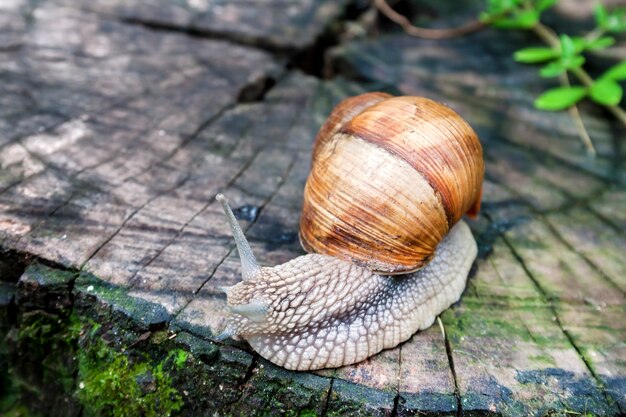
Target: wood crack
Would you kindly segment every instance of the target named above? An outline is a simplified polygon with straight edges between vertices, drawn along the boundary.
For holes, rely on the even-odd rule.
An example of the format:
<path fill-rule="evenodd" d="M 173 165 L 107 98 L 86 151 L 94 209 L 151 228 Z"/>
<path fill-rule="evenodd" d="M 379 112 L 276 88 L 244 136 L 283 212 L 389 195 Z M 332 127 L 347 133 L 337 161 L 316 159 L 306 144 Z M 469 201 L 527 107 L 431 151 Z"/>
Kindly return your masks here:
<path fill-rule="evenodd" d="M 254 47 L 269 53 L 277 55 L 292 54 L 296 52 L 296 49 L 283 47 L 270 40 L 259 37 L 248 37 L 224 31 L 217 31 L 189 26 L 183 26 L 152 20 L 128 17 L 123 17 L 118 19 L 120 22 L 132 25 L 137 25 L 154 31 L 179 33 L 194 38 L 209 40 L 219 40 L 243 46 Z"/>
<path fill-rule="evenodd" d="M 227 406 L 233 405 L 240 401 L 243 396 L 245 387 L 246 385 L 254 375 L 254 370 L 257 368 L 259 359 L 256 354 L 252 356 L 252 360 L 242 380 L 239 384 L 239 390 L 237 398 L 224 404 Z"/>
<path fill-rule="evenodd" d="M 87 263 L 97 255 L 100 250 L 105 246 L 121 232 L 129 221 L 133 219 L 136 214 L 138 213 L 151 202 L 159 197 L 172 191 L 184 184 L 189 178 L 191 174 L 189 172 L 184 178 L 176 183 L 170 187 L 156 194 L 149 199 L 140 206 L 134 209 L 123 221 L 118 228 L 93 251 L 92 252 L 81 265 L 80 268 L 82 270 L 86 267 Z"/>
<path fill-rule="evenodd" d="M 259 213 L 255 219 L 245 228 L 244 232 L 247 232 L 256 222 L 260 217 L 263 211 L 268 204 L 270 204 L 280 189 L 280 188 L 284 182 L 284 178 L 288 176 L 292 169 L 297 159 L 297 156 L 294 156 L 291 162 L 288 166 L 284 175 L 280 177 L 283 179 L 281 181 L 270 197 L 269 197 L 263 202 L 259 208 Z M 229 257 L 232 252 L 236 247 L 234 244 L 231 244 L 230 248 L 227 254 L 223 257 L 221 261 L 213 270 L 211 274 L 200 286 L 193 294 L 198 294 L 201 290 L 212 277 L 222 263 Z M 183 307 L 177 314 L 185 308 Z M 241 173 L 242 173 L 246 170 L 244 169 Z M 185 306 L 189 304 L 189 301 Z M 250 160 L 250 165 L 252 162 Z M 236 180 L 235 178 L 233 182 Z"/>
<path fill-rule="evenodd" d="M 215 195 L 213 195 L 206 204 L 183 225 L 176 236 L 169 241 L 144 267 L 144 268 L 148 266 L 162 253 L 183 233 L 185 228 L 198 216 L 210 206 L 215 200 Z M 216 271 L 231 254 L 236 247 L 235 243 L 231 243 L 227 252 L 215 266 L 211 271 L 207 278 L 193 293 L 194 295 L 199 293 L 204 286 L 213 276 Z M 258 154 L 255 154 L 254 157 L 248 160 L 237 174 L 227 183 L 226 187 L 236 181 L 247 169 L 253 162 Z M 179 308 L 173 315 L 175 319 L 189 304 L 193 299 L 192 297 Z M 244 230 L 245 233 L 253 223 L 251 223 Z M 139 270 L 134 273 L 133 277 L 141 271 Z M 130 280 L 132 281 L 132 276 Z"/>
<path fill-rule="evenodd" d="M 25 145 L 24 146 L 23 140 L 34 135 L 49 133 L 59 127 L 74 120 L 81 120 L 81 117 L 67 117 L 57 123 L 46 128 L 42 131 L 29 133 L 14 139 L 0 146 L 0 152 L 6 147 L 16 143 L 20 145 L 29 156 L 43 164 L 44 168 L 43 170 L 21 178 L 17 181 L 12 183 L 0 190 L 0 195 L 4 193 L 27 180 L 43 173 L 48 169 L 56 172 L 60 174 L 65 178 L 74 180 L 76 176 L 93 167 L 86 167 L 67 176 L 62 169 L 57 167 L 46 160 L 44 156 L 34 152 Z M 136 99 L 136 96 L 130 98 L 126 97 L 120 100 L 114 102 L 98 110 L 98 112 L 106 112 L 126 103 L 130 100 Z M 63 147 L 54 153 L 64 151 Z M 90 183 L 89 185 L 93 187 Z"/>
<path fill-rule="evenodd" d="M 400 395 L 401 383 L 401 376 L 403 359 L 402 352 L 403 345 L 401 344 L 398 348 L 398 368 L 396 378 L 396 384 L 397 388 L 393 403 L 393 408 L 391 413 L 391 417 L 397 417 L 398 415 L 399 405 L 401 394 Z"/>
<path fill-rule="evenodd" d="M 560 242 L 584 261 L 606 281 L 621 294 L 626 294 L 619 286 L 616 282 L 603 271 L 592 261 L 588 257 L 581 253 L 567 241 L 549 221 L 544 217 L 551 214 L 562 214 L 566 213 L 576 206 L 583 206 L 591 213 L 595 215 L 602 220 L 595 212 L 589 209 L 588 202 L 592 200 L 608 190 L 606 188 L 597 192 L 590 196 L 576 200 L 570 195 L 567 196 L 574 200 L 565 206 L 550 210 L 538 210 L 525 200 L 515 189 L 508 186 L 495 179 L 491 178 L 488 179 L 505 189 L 513 195 L 520 199 L 516 202 L 521 206 L 527 208 L 531 213 L 545 225 Z M 491 215 L 486 213 L 485 216 L 489 219 L 492 224 L 494 223 Z M 501 231 L 500 236 L 504 236 L 504 231 Z M 567 195 L 565 191 L 561 190 L 563 192 Z"/>
<path fill-rule="evenodd" d="M 325 395 L 324 405 L 321 412 L 321 417 L 325 417 L 327 415 L 329 406 L 330 404 L 331 395 L 333 388 L 335 377 L 331 377 L 330 379 L 330 383 L 326 396 Z"/>
<path fill-rule="evenodd" d="M 608 283 L 613 287 L 616 292 L 626 295 L 626 291 L 622 290 L 616 282 L 609 276 L 594 262 L 585 255 L 579 251 L 567 241 L 551 222 L 543 217 L 540 217 L 542 222 L 557 238 L 560 242 L 579 257 L 596 272 Z"/>
<path fill-rule="evenodd" d="M 454 394 L 456 401 L 457 407 L 456 416 L 461 417 L 463 414 L 461 394 L 460 392 L 457 375 L 454 363 L 453 350 L 448 336 L 448 332 L 445 330 L 445 326 L 439 317 L 437 319 L 441 324 L 443 332 L 445 348 L 451 373 L 453 378 L 454 388 Z"/>
<path fill-rule="evenodd" d="M 107 239 L 88 256 L 81 266 L 82 270 L 90 260 L 108 243 L 117 235 L 118 235 L 128 222 L 138 213 L 153 201 L 160 197 L 169 193 L 183 185 L 191 176 L 191 172 L 189 170 L 183 178 L 170 187 L 155 194 L 148 199 L 140 206 L 134 209 L 131 214 L 127 217 L 111 236 Z M 217 120 L 228 110 L 236 105 L 232 103 L 229 105 L 225 105 L 222 109 L 199 126 L 187 139 L 182 141 L 179 145 L 168 153 L 160 162 L 161 163 L 165 162 L 173 157 L 178 151 L 186 146 L 205 128 L 216 120 Z M 151 167 L 147 167 L 137 175 L 141 175 L 148 171 Z M 127 178 L 122 183 L 122 184 L 131 179 Z"/>
<path fill-rule="evenodd" d="M 585 207 L 587 210 L 593 214 L 605 224 L 618 234 L 620 234 L 624 233 L 624 229 L 623 229 L 612 220 L 596 210 L 591 204 L 587 204 Z M 610 190 L 605 190 L 608 191 Z"/>

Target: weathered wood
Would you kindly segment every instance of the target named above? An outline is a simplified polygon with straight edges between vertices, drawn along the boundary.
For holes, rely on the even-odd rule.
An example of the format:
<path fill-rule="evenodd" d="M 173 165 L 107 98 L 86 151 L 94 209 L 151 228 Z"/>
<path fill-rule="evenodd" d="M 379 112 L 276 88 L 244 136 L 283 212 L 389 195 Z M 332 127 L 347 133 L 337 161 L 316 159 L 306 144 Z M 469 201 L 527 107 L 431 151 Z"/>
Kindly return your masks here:
<path fill-rule="evenodd" d="M 522 36 L 488 32 L 438 44 L 394 34 L 340 45 L 329 54 L 329 66 L 339 75 L 358 77 L 360 83 L 338 79 L 323 81 L 286 68 L 284 61 L 262 49 L 303 52 L 344 9 L 346 2 L 299 2 L 287 7 L 293 14 L 258 15 L 286 5 L 279 2 L 228 3 L 155 1 L 139 4 L 100 0 L 78 7 L 74 1 L 52 0 L 34 4 L 0 5 L 0 246 L 0 332 L 10 353 L 0 350 L 1 383 L 18 377 L 38 387 L 53 379 L 55 388 L 68 394 L 58 412 L 79 413 L 81 400 L 92 405 L 89 355 L 101 354 L 100 367 L 114 372 L 123 363 L 130 370 L 156 363 L 147 374 L 119 376 L 131 387 L 143 381 L 144 394 L 163 393 L 155 375 L 167 368 L 171 386 L 180 395 L 183 414 L 281 415 L 297 411 L 304 415 L 538 415 L 566 413 L 613 415 L 626 412 L 625 236 L 625 150 L 616 141 L 625 133 L 591 107 L 582 114 L 599 152 L 597 159 L 586 158 L 567 113 L 542 113 L 532 108 L 533 97 L 550 82 L 538 79 L 533 68 L 517 65 L 507 56 L 528 41 Z M 215 341 L 225 319 L 225 297 L 215 287 L 237 283 L 241 273 L 232 238 L 214 195 L 225 191 L 262 265 L 276 265 L 302 253 L 297 236 L 302 191 L 310 166 L 310 148 L 317 129 L 338 99 L 373 88 L 366 80 L 405 94 L 425 94 L 455 107 L 476 129 L 484 144 L 487 168 L 482 216 L 471 224 L 481 252 L 462 301 L 442 315 L 444 333 L 436 325 L 403 344 L 351 367 L 307 373 L 286 372 L 258 357 L 245 343 Z M 41 371 L 11 365 L 15 351 L 33 349 L 27 360 L 44 364 Z M 23 398 L 40 408 L 42 399 L 29 392 Z M 43 339 L 51 353 L 34 350 Z M 180 368 L 168 352 L 179 352 Z M 211 18 L 222 11 L 232 20 Z M 278 80 L 264 95 L 269 80 Z"/>
<path fill-rule="evenodd" d="M 295 51 L 311 46 L 319 35 L 323 34 L 329 24 L 340 17 L 348 3 L 346 0 L 336 1 L 319 1 L 309 0 L 294 2 L 268 1 L 258 1 L 234 2 L 215 0 L 188 2 L 174 2 L 166 0 L 155 0 L 137 3 L 130 3 L 123 0 L 99 0 L 82 4 L 80 8 L 108 15 L 115 15 L 129 22 L 173 30 L 188 31 L 193 34 L 230 39 L 240 42 L 278 50 Z M 63 0 L 62 4 L 76 8 L 76 3 L 70 0 Z"/>

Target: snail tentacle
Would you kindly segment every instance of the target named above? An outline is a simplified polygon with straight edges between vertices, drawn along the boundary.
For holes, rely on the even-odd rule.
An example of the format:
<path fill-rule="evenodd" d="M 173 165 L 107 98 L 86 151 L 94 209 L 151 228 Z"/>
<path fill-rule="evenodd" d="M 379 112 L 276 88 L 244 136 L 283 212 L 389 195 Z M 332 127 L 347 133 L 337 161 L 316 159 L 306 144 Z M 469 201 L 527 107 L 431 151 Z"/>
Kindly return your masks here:
<path fill-rule="evenodd" d="M 223 341 L 236 336 L 235 333 L 235 329 L 232 328 L 227 326 L 223 331 L 213 338 L 217 341 Z"/>
<path fill-rule="evenodd" d="M 226 286 L 217 286 L 216 289 L 221 292 L 227 295 L 232 287 Z"/>
<path fill-rule="evenodd" d="M 234 238 L 241 261 L 242 267 L 242 276 L 244 281 L 251 279 L 260 274 L 260 267 L 257 262 L 255 257 L 249 244 L 231 209 L 225 196 L 221 193 L 216 195 L 216 200 L 221 204 L 226 216 Z"/>
<path fill-rule="evenodd" d="M 237 314 L 243 316 L 252 321 L 256 323 L 260 323 L 266 320 L 266 316 L 268 307 L 262 300 L 252 300 L 251 302 L 244 304 L 229 306 L 230 313 Z"/>

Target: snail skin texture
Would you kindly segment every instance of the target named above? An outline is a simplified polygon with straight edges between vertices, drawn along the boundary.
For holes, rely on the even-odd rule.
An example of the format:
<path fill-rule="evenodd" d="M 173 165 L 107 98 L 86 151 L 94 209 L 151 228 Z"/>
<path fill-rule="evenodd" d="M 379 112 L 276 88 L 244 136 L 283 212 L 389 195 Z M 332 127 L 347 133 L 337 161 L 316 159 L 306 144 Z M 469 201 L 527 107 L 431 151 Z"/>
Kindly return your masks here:
<path fill-rule="evenodd" d="M 382 93 L 369 93 L 345 100 L 334 109 L 315 141 L 311 174 L 307 181 L 300 233 L 301 242 L 308 251 L 323 252 L 304 255 L 276 267 L 260 267 L 224 196 L 216 196 L 227 216 L 241 260 L 243 281 L 229 288 L 221 288 L 227 295 L 227 308 L 230 313 L 220 340 L 229 337 L 245 339 L 261 356 L 278 365 L 291 370 L 311 370 L 337 367 L 359 362 L 385 349 L 394 347 L 408 339 L 418 330 L 428 328 L 439 314 L 460 298 L 477 252 L 477 245 L 467 224 L 459 218 L 465 213 L 475 214 L 479 207 L 483 172 L 482 149 L 474 132 L 456 113 L 441 104 L 419 97 L 395 97 Z M 322 185 L 325 175 L 330 177 L 331 185 Z M 380 230 L 391 230 L 391 237 L 382 235 Z M 385 136 L 380 126 L 391 126 Z M 371 138 L 371 129 L 380 129 Z M 351 176 L 364 176 L 353 182 Z"/>

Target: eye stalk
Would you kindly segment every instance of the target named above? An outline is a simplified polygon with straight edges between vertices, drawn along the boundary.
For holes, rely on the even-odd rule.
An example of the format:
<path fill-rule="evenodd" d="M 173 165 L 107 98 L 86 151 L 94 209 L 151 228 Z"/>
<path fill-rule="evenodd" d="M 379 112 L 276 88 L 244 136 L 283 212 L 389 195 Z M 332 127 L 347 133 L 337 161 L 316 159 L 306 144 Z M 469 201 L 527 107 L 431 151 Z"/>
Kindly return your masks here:
<path fill-rule="evenodd" d="M 259 276 L 261 271 L 256 259 L 248 242 L 230 207 L 226 198 L 223 194 L 220 193 L 216 195 L 216 200 L 221 204 L 237 246 L 238 253 L 241 261 L 242 269 L 242 277 L 243 281 L 247 281 Z"/>
<path fill-rule="evenodd" d="M 236 243 L 242 267 L 242 282 L 232 287 L 217 287 L 227 295 L 228 303 L 227 309 L 230 313 L 244 318 L 253 323 L 263 323 L 266 317 L 267 307 L 262 300 L 256 299 L 244 300 L 248 298 L 243 290 L 244 297 L 242 299 L 242 288 L 246 289 L 245 282 L 249 283 L 257 278 L 261 277 L 261 269 L 257 262 L 250 246 L 228 203 L 226 197 L 220 193 L 216 195 L 216 200 L 221 204 Z M 238 325 L 232 321 L 215 339 L 221 341 L 231 337 L 237 337 L 238 333 Z"/>

